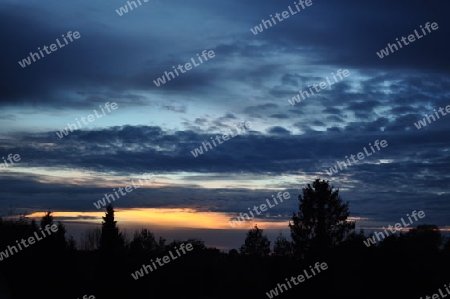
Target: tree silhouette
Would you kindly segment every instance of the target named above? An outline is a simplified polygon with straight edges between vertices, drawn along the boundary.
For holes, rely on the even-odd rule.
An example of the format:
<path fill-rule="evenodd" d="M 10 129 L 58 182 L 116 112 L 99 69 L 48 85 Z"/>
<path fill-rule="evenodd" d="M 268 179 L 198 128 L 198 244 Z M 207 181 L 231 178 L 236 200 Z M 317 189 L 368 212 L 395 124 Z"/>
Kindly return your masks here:
<path fill-rule="evenodd" d="M 84 250 L 88 250 L 91 251 L 96 250 L 100 247 L 100 243 L 102 231 L 100 227 L 98 227 L 91 229 L 87 229 L 82 235 L 80 239 L 80 248 Z"/>
<path fill-rule="evenodd" d="M 408 239 L 408 245 L 416 250 L 435 252 L 437 252 L 440 248 L 443 243 L 443 238 L 440 231 L 436 225 L 430 224 L 423 224 L 419 225 L 415 228 L 410 229 L 408 233 L 404 236 Z"/>
<path fill-rule="evenodd" d="M 134 235 L 133 239 L 130 244 L 130 250 L 137 251 L 149 252 L 153 252 L 157 250 L 158 246 L 158 244 L 153 233 L 146 229 L 141 229 L 141 231 L 140 232 L 136 231 Z"/>
<path fill-rule="evenodd" d="M 114 219 L 114 211 L 113 207 L 110 203 L 106 208 L 106 212 L 103 218 L 101 235 L 100 242 L 100 250 L 108 252 L 112 252 L 123 249 L 124 245 L 124 241 L 123 237 L 118 228 Z"/>
<path fill-rule="evenodd" d="M 197 252 L 204 250 L 206 247 L 203 240 L 196 238 L 192 238 L 185 240 L 181 240 L 177 239 L 173 241 L 165 247 L 167 247 L 166 250 L 173 250 L 175 246 L 176 247 L 181 247 L 179 246 L 183 243 L 185 244 L 189 243 L 192 244 L 193 248 L 194 251 Z"/>
<path fill-rule="evenodd" d="M 274 254 L 277 256 L 290 256 L 292 253 L 292 243 L 287 240 L 283 235 L 281 232 L 280 233 L 276 240 L 274 244 Z"/>
<path fill-rule="evenodd" d="M 46 225 L 50 225 L 50 227 L 53 223 L 53 219 L 52 212 L 49 210 L 42 218 L 40 222 L 40 226 L 42 229 L 45 228 Z"/>
<path fill-rule="evenodd" d="M 68 251 L 72 251 L 72 252 L 77 250 L 77 243 L 73 236 L 70 236 L 66 242 L 66 248 Z"/>
<path fill-rule="evenodd" d="M 51 235 L 46 237 L 47 242 L 51 242 L 51 247 L 54 249 L 59 250 L 63 250 L 68 246 L 70 246 L 68 242 L 66 242 L 65 236 L 66 232 L 66 229 L 64 225 L 60 222 L 59 221 L 57 225 L 58 229 L 55 233 L 53 231 Z M 41 229 L 44 230 L 47 225 L 51 227 L 54 223 L 54 218 L 51 211 L 50 210 L 41 218 L 40 225 Z"/>
<path fill-rule="evenodd" d="M 293 214 L 292 219 L 293 223 L 289 222 L 296 255 L 301 258 L 303 258 L 312 252 L 318 253 L 322 252 L 339 244 L 346 236 L 351 231 L 355 228 L 355 224 L 346 220 L 349 215 L 349 203 L 343 203 L 339 195 L 339 190 L 334 190 L 328 181 L 316 179 L 311 187 L 309 183 L 306 188 L 303 188 L 303 196 L 299 195 L 299 212 Z"/>
<path fill-rule="evenodd" d="M 263 230 L 258 228 L 256 224 L 255 227 L 247 232 L 246 238 L 244 243 L 240 249 L 241 254 L 247 255 L 266 256 L 270 253 L 270 242 L 267 237 L 263 234 Z"/>

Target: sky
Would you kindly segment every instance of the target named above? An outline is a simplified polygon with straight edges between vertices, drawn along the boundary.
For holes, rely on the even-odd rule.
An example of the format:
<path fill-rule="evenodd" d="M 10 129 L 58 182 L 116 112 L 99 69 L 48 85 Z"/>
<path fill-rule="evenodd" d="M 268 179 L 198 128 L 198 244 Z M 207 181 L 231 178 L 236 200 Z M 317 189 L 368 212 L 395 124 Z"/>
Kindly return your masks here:
<path fill-rule="evenodd" d="M 449 227 L 450 190 L 448 169 L 450 165 L 449 117 L 443 114 L 417 128 L 419 120 L 450 104 L 449 24 L 448 15 L 450 4 L 445 1 L 315 1 L 297 10 L 293 1 L 203 1 L 141 1 L 126 12 L 120 8 L 128 5 L 126 1 L 18 1 L 0 0 L 0 37 L 5 41 L 0 58 L 2 68 L 0 86 L 0 163 L 12 153 L 21 159 L 0 169 L 0 215 L 23 214 L 39 218 L 49 209 L 68 227 L 68 234 L 78 236 L 88 228 L 100 225 L 104 210 L 93 206 L 106 194 L 137 181 L 145 174 L 153 173 L 155 178 L 114 201 L 117 224 L 131 236 L 135 229 L 144 227 L 169 240 L 193 237 L 203 239 L 207 245 L 226 250 L 243 244 L 246 232 L 257 223 L 273 240 L 280 232 L 289 237 L 288 222 L 294 212 L 298 211 L 298 197 L 304 187 L 318 178 L 328 180 L 350 206 L 350 215 L 357 228 L 374 229 L 398 222 L 416 209 L 427 215 L 416 224 L 433 223 L 444 229 Z M 290 198 L 234 228 L 228 222 L 253 206 L 263 204 L 279 191 L 289 192 Z M 195 150 L 218 135 L 229 134 L 230 130 L 237 135 L 195 155 Z M 27 64 L 22 60 L 57 41 L 63 44 Z M 322 82 L 331 82 L 293 105 L 288 101 Z M 184 72 L 157 86 L 155 81 L 180 65 L 185 66 Z M 365 151 L 369 152 L 346 167 L 330 171 L 339 162 Z M 386 47 L 412 34 L 411 41 L 393 51 Z M 91 119 L 62 135 L 62 130 L 90 115 Z M 284 11 L 288 17 L 269 26 L 267 20 Z M 236 125 L 249 123 L 251 127 L 236 132 Z M 427 22 L 438 24 L 428 32 L 424 27 Z M 201 53 L 214 53 L 199 64 Z M 267 27 L 253 34 L 264 19 Z M 385 139 L 385 147 L 369 148 Z"/>

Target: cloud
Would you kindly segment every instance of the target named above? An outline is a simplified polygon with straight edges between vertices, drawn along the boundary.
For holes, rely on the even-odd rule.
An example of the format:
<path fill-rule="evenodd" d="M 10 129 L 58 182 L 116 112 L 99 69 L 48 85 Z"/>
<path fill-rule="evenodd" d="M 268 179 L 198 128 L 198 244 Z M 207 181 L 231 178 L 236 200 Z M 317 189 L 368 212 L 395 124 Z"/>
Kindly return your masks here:
<path fill-rule="evenodd" d="M 274 114 L 270 116 L 271 118 L 282 119 L 288 119 L 289 117 L 289 115 L 282 113 L 278 113 L 280 114 Z"/>
<path fill-rule="evenodd" d="M 446 216 L 442 211 L 448 204 L 447 172 L 450 161 L 448 136 L 449 120 L 445 116 L 418 131 L 413 124 L 434 110 L 448 105 L 449 65 L 447 61 L 449 50 L 448 2 L 442 1 L 425 5 L 419 2 L 405 3 L 383 0 L 375 2 L 347 0 L 324 4 L 316 2 L 306 11 L 291 17 L 254 37 L 249 30 L 271 14 L 285 10 L 290 3 L 233 0 L 215 3 L 195 0 L 191 3 L 175 0 L 176 11 L 167 14 L 160 4 L 134 11 L 133 18 L 119 18 L 113 10 L 125 3 L 119 0 L 104 4 L 82 0 L 77 2 L 4 4 L 0 13 L 0 35 L 8 44 L 1 53 L 2 79 L 0 85 L 1 126 L 0 149 L 3 154 L 18 153 L 23 157 L 16 170 L 0 173 L 4 207 L 11 198 L 20 208 L 45 209 L 50 206 L 68 210 L 85 210 L 109 188 L 100 187 L 106 176 L 131 176 L 137 173 L 150 172 L 176 177 L 183 174 L 188 184 L 139 189 L 119 204 L 123 207 L 151 207 L 186 206 L 217 211 L 240 212 L 269 193 L 273 186 L 281 186 L 295 190 L 319 176 L 326 177 L 325 169 L 357 152 L 375 140 L 388 140 L 388 147 L 331 178 L 352 203 L 352 213 L 383 219 L 398 219 L 412 207 L 426 210 L 433 222 L 444 225 Z M 61 140 L 56 137 L 54 124 L 64 111 L 84 112 L 108 101 L 116 101 L 126 112 L 97 126 L 75 131 Z M 196 158 L 190 152 L 212 137 L 229 129 L 237 121 L 248 120 L 258 124 L 254 130 L 237 136 Z M 293 107 L 286 101 L 310 84 L 319 82 L 339 69 L 349 69 L 350 76 Z M 80 32 L 81 38 L 22 69 L 17 63 L 39 47 L 53 43 L 62 34 L 76 30 Z M 439 29 L 382 59 L 375 54 L 397 38 L 410 34 L 427 22 L 438 22 Z M 188 62 L 205 48 L 214 50 L 216 57 L 158 87 L 152 82 L 174 66 Z M 244 174 L 259 182 L 267 180 L 267 176 L 287 174 L 293 181 L 269 183 L 259 190 L 235 186 Z M 81 173 L 94 173 L 92 178 L 77 185 L 64 179 L 55 182 L 58 172 L 69 170 Z M 192 183 L 189 175 L 208 175 L 213 182 L 230 181 L 230 188 L 208 188 Z M 160 108 L 152 113 L 152 126 L 137 117 L 144 107 Z M 280 207 L 283 216 L 298 208 L 296 203 L 291 207 Z M 26 121 L 33 124 L 31 129 L 22 129 Z"/>
<path fill-rule="evenodd" d="M 270 134 L 285 135 L 289 135 L 290 133 L 290 131 L 284 128 L 279 126 L 275 126 L 268 129 L 268 133 Z"/>

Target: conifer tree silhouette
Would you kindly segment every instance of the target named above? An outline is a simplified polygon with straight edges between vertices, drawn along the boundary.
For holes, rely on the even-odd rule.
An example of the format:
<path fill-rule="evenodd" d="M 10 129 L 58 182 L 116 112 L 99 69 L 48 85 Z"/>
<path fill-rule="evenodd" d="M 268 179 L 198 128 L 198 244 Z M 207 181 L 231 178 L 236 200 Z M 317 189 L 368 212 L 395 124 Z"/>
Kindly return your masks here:
<path fill-rule="evenodd" d="M 277 256 L 290 256 L 292 253 L 292 243 L 287 240 L 283 235 L 281 232 L 280 233 L 276 240 L 274 244 L 274 254 Z"/>
<path fill-rule="evenodd" d="M 113 207 L 110 203 L 106 208 L 106 212 L 104 217 L 102 217 L 103 220 L 102 225 L 102 231 L 100 241 L 100 250 L 105 252 L 112 253 L 123 249 L 124 245 L 124 241 L 123 237 L 118 228 L 114 217 L 114 211 Z"/>
<path fill-rule="evenodd" d="M 291 230 L 291 236 L 293 240 L 295 252 L 298 257 L 303 258 L 312 252 L 319 254 L 326 251 L 342 242 L 347 235 L 355 228 L 355 223 L 347 221 L 349 214 L 349 203 L 343 203 L 339 195 L 339 190 L 334 190 L 328 181 L 316 179 L 311 187 L 309 183 L 306 188 L 303 188 L 303 195 L 298 195 L 299 205 L 299 212 L 293 214 L 292 219 L 293 223 L 289 222 L 289 226 Z"/>
<path fill-rule="evenodd" d="M 47 242 L 51 242 L 51 245 L 52 249 L 57 250 L 64 250 L 67 246 L 65 237 L 66 231 L 66 229 L 64 225 L 60 222 L 59 221 L 57 225 L 58 229 L 55 233 L 53 230 L 51 235 L 46 237 Z M 49 210 L 46 213 L 41 219 L 40 224 L 41 229 L 44 230 L 47 225 L 51 227 L 54 223 L 54 218 L 52 214 L 54 213 Z"/>
<path fill-rule="evenodd" d="M 240 248 L 241 254 L 247 255 L 264 256 L 269 255 L 270 251 L 270 242 L 267 237 L 263 234 L 263 230 L 258 228 L 256 224 L 253 229 L 249 230 L 246 237 L 245 242 Z"/>

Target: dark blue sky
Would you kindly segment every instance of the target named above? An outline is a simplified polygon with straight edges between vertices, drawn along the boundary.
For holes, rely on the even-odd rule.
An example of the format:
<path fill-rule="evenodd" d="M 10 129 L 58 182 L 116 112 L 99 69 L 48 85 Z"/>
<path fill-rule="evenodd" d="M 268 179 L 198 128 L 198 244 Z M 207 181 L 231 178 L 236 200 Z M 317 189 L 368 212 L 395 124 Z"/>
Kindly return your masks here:
<path fill-rule="evenodd" d="M 445 1 L 312 1 L 312 5 L 256 35 L 249 30 L 273 15 L 294 6 L 293 1 L 155 1 L 150 0 L 120 16 L 115 11 L 127 3 L 120 0 L 100 2 L 82 0 L 69 2 L 53 1 L 0 2 L 0 34 L 2 41 L 0 96 L 0 155 L 19 154 L 22 160 L 0 172 L 0 207 L 5 215 L 11 205 L 20 213 L 40 212 L 50 208 L 55 211 L 76 212 L 70 221 L 100 220 L 101 213 L 95 216 L 82 213 L 98 212 L 92 204 L 105 194 L 146 173 L 154 173 L 156 181 L 129 194 L 115 203 L 117 210 L 153 208 L 187 208 L 203 213 L 217 213 L 219 222 L 263 202 L 277 191 L 289 190 L 292 199 L 272 209 L 260 219 L 259 223 L 286 223 L 298 206 L 297 197 L 303 187 L 318 177 L 329 180 L 341 193 L 343 200 L 350 202 L 351 217 L 359 217 L 357 227 L 375 227 L 394 223 L 414 210 L 424 210 L 427 217 L 421 221 L 449 227 L 450 190 L 448 170 L 450 165 L 449 116 L 443 116 L 418 130 L 413 124 L 436 109 L 450 105 L 449 25 L 448 16 L 450 4 Z M 387 147 L 331 177 L 324 171 L 351 154 L 355 155 L 376 140 L 387 140 Z M 251 121 L 253 128 L 194 158 L 190 152 L 215 135 L 227 133 L 237 122 Z M 175 66 L 189 62 L 204 50 L 214 50 L 215 57 L 158 87 L 152 82 Z M 17 63 L 45 45 L 49 46 L 69 31 L 78 31 L 81 37 L 24 68 Z M 107 102 L 117 102 L 117 109 L 60 139 L 55 134 L 77 118 L 86 117 Z M 428 22 L 436 22 L 440 28 L 381 59 L 376 53 L 399 38 L 413 34 Z M 350 71 L 349 76 L 292 107 L 287 101 L 302 91 L 331 77 L 340 69 Z M 209 238 L 208 228 L 225 230 L 226 222 L 199 226 L 194 235 L 205 238 L 209 244 L 224 247 L 243 243 L 244 232 L 234 230 L 238 242 Z"/>

